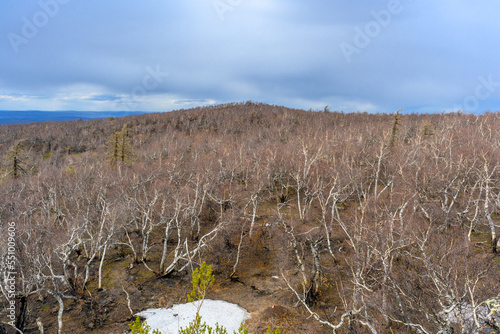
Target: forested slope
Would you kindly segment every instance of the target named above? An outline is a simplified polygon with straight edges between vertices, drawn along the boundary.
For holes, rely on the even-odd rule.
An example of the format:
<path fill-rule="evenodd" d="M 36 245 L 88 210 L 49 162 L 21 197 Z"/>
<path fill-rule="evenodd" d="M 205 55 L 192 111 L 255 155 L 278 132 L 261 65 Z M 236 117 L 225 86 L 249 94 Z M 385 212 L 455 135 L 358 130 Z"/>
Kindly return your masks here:
<path fill-rule="evenodd" d="M 47 332 L 99 333 L 124 332 L 132 314 L 148 307 L 183 302 L 189 288 L 190 273 L 203 261 L 212 264 L 218 280 L 212 296 L 237 302 L 251 312 L 250 330 L 257 334 L 270 323 L 280 325 L 284 333 L 389 333 L 393 332 L 430 333 L 453 327 L 456 333 L 469 333 L 482 322 L 482 302 L 500 292 L 500 272 L 496 230 L 500 220 L 500 115 L 433 114 L 429 115 L 314 112 L 247 102 L 111 119 L 0 126 L 0 152 L 2 167 L 0 186 L 1 260 L 0 271 L 4 277 L 15 271 L 15 289 L 4 279 L 0 320 L 8 323 L 9 290 L 15 292 L 17 326 L 27 333 L 38 333 L 37 317 Z M 15 252 L 9 254 L 9 232 L 14 229 Z"/>

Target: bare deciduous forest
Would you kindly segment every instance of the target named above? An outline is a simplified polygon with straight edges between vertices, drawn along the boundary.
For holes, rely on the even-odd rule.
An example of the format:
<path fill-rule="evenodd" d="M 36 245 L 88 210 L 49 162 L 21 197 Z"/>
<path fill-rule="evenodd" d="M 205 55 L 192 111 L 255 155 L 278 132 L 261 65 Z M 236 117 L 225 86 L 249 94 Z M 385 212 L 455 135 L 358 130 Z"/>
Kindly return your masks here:
<path fill-rule="evenodd" d="M 136 313 L 150 307 L 166 307 L 186 301 L 192 271 L 204 261 L 212 265 L 217 281 L 207 297 L 235 302 L 252 313 L 247 323 L 251 333 L 263 333 L 267 326 L 280 326 L 282 333 L 452 333 L 470 333 L 484 322 L 484 301 L 500 292 L 500 263 L 497 227 L 500 223 L 500 114 L 379 114 L 308 111 L 248 102 L 111 119 L 0 126 L 0 152 L 2 168 L 0 195 L 2 300 L 1 320 L 7 333 L 16 333 L 8 324 L 9 262 L 9 223 L 15 223 L 15 325 L 25 333 L 77 333 L 124 333 Z"/>

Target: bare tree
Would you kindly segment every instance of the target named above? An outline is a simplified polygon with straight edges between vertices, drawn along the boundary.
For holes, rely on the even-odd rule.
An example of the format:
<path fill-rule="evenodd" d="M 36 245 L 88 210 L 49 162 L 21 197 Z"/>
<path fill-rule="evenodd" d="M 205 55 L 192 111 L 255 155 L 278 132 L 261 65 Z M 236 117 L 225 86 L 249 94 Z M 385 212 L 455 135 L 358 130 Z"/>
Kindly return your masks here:
<path fill-rule="evenodd" d="M 485 216 L 486 216 L 491 233 L 491 239 L 492 249 L 495 254 L 497 252 L 497 248 L 500 244 L 496 232 L 496 227 L 494 222 L 491 216 L 490 207 L 490 203 L 493 198 L 492 197 L 491 188 L 491 184 L 493 180 L 493 176 L 498 165 L 493 167 L 491 170 L 491 172 L 485 157 L 485 161 L 483 169 L 483 173 L 481 174 L 482 182 L 482 188 L 484 188 L 484 204 L 483 208 Z"/>

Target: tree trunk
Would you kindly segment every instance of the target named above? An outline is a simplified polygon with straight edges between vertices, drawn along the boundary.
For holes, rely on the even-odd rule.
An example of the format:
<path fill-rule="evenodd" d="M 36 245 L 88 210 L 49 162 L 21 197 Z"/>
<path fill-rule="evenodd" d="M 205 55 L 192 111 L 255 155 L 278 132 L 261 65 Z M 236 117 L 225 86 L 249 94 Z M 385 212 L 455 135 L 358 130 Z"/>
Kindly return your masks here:
<path fill-rule="evenodd" d="M 321 284 L 321 269 L 320 258 L 318 248 L 318 242 L 310 242 L 310 245 L 313 258 L 313 277 L 312 277 L 309 290 L 307 294 L 306 303 L 313 304 L 319 295 L 319 291 Z"/>
<path fill-rule="evenodd" d="M 498 243 L 495 224 L 491 216 L 491 214 L 489 210 L 489 198 L 490 192 L 489 179 L 489 175 L 487 175 L 487 178 L 485 182 L 486 183 L 485 188 L 485 192 L 484 211 L 488 221 L 489 226 L 490 226 L 492 245 L 492 249 L 493 253 L 497 253 L 497 243 Z M 488 170 L 485 164 L 485 170 L 487 174 Z"/>
<path fill-rule="evenodd" d="M 60 295 L 55 295 L 59 305 L 58 316 L 58 334 L 61 334 L 62 332 L 63 321 L 62 318 L 64 309 L 64 305 L 63 300 Z"/>
<path fill-rule="evenodd" d="M 257 194 L 253 194 L 251 198 L 251 199 L 253 206 L 253 213 L 250 228 L 249 234 L 249 238 L 252 238 L 253 230 L 255 222 L 257 206 L 258 205 L 258 201 Z"/>
<path fill-rule="evenodd" d="M 19 330 L 23 331 L 25 319 L 27 307 L 27 299 L 24 295 L 22 298 L 21 296 L 20 302 L 19 313 L 16 320 L 16 326 Z"/>
<path fill-rule="evenodd" d="M 55 297 L 58 302 L 59 306 L 58 315 L 57 320 L 58 318 L 58 334 L 62 334 L 63 320 L 62 320 L 64 308 L 64 305 L 62 297 L 59 292 L 48 290 L 48 289 L 44 291 L 46 291 L 53 296 Z"/>
<path fill-rule="evenodd" d="M 41 318 L 37 318 L 36 321 L 37 326 L 39 330 L 39 332 L 40 334 L 44 334 L 44 328 L 43 324 L 41 320 Z M 1 331 L 0 333 L 1 334 Z"/>
<path fill-rule="evenodd" d="M 106 253 L 108 244 L 106 243 L 104 247 L 103 253 L 100 262 L 98 276 L 98 289 L 102 289 L 102 268 Z"/>
<path fill-rule="evenodd" d="M 160 272 L 162 272 L 164 271 L 166 256 L 167 256 L 168 244 L 169 236 L 170 224 L 169 222 L 167 226 L 165 229 L 165 237 L 163 247 L 162 256 L 160 266 Z"/>

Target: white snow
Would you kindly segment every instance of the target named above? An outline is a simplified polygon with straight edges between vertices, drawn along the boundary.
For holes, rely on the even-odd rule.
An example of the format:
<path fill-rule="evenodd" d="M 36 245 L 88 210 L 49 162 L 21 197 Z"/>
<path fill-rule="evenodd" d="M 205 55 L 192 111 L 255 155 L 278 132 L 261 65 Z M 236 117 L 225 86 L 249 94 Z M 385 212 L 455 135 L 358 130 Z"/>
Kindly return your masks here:
<path fill-rule="evenodd" d="M 178 334 L 178 331 L 181 327 L 186 328 L 191 321 L 195 318 L 198 302 L 175 305 L 169 309 L 149 309 L 136 314 L 145 318 L 147 323 L 152 330 L 156 329 L 160 330 L 162 334 Z M 248 311 L 235 304 L 219 300 L 214 300 L 206 299 L 203 303 L 200 312 L 202 318 L 202 322 L 205 322 L 212 327 L 217 323 L 225 327 L 229 333 L 233 334 L 233 331 L 237 331 L 241 323 L 248 318 Z"/>
<path fill-rule="evenodd" d="M 463 326 L 468 333 L 473 332 L 473 330 L 477 328 L 475 324 L 474 317 L 474 309 L 470 303 L 462 302 L 455 307 L 450 313 L 446 314 L 443 312 L 437 313 L 444 321 L 449 320 L 451 323 L 458 324 L 463 320 Z M 477 307 L 476 312 L 480 323 L 483 324 L 488 314 L 488 310 L 485 305 L 481 305 Z"/>

